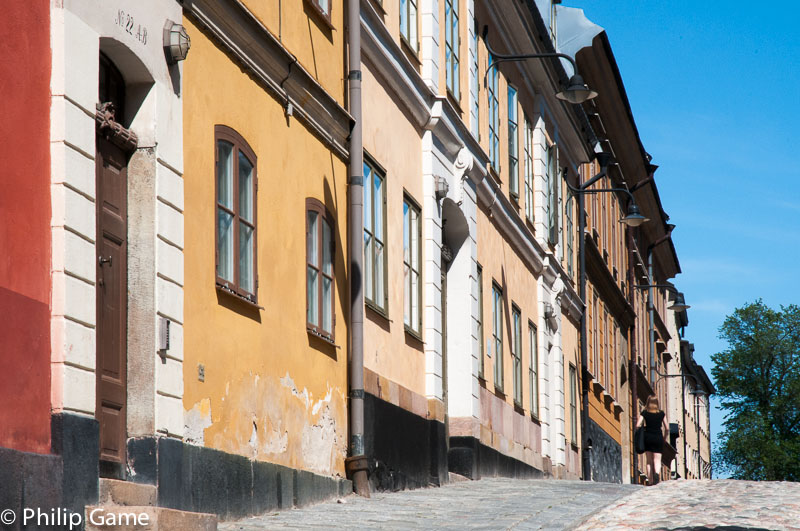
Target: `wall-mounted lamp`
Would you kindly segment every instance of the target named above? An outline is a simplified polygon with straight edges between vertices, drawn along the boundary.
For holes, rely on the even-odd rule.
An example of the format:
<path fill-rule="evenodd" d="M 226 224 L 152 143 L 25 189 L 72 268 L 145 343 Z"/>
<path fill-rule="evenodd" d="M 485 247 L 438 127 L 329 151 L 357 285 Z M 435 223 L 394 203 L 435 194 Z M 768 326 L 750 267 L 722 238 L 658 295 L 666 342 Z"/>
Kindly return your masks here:
<path fill-rule="evenodd" d="M 435 179 L 435 195 L 438 201 L 447 196 L 447 194 L 449 191 L 449 185 L 446 178 L 436 175 L 434 179 Z"/>
<path fill-rule="evenodd" d="M 191 45 L 190 38 L 185 28 L 180 24 L 167 20 L 163 32 L 163 45 L 167 59 L 172 64 L 185 60 Z"/>

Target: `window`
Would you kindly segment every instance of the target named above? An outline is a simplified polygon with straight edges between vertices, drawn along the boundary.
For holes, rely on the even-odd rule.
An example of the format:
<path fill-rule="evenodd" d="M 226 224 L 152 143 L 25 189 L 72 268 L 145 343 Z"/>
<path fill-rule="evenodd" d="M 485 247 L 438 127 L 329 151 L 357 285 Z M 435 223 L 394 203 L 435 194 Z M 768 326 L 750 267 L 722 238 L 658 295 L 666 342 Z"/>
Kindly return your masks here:
<path fill-rule="evenodd" d="M 477 20 L 475 22 L 472 39 L 472 48 L 473 60 L 472 69 L 473 83 L 475 92 L 472 101 L 472 131 L 475 138 L 480 140 L 479 109 L 480 87 L 480 80 L 478 56 L 478 44 L 479 34 L 477 24 Z"/>
<path fill-rule="evenodd" d="M 558 205 L 559 207 L 558 192 L 558 164 L 557 147 L 554 143 L 553 145 L 548 146 L 546 153 L 546 172 L 547 186 L 548 208 L 548 240 L 551 245 L 555 245 L 558 241 Z"/>
<path fill-rule="evenodd" d="M 332 219 L 322 203 L 318 200 L 309 198 L 306 203 L 307 285 L 307 328 L 314 333 L 333 341 L 335 320 L 334 311 L 334 278 L 333 274 L 334 244 Z"/>
<path fill-rule="evenodd" d="M 533 323 L 529 321 L 529 340 L 530 356 L 529 377 L 530 399 L 530 410 L 532 415 L 538 418 L 539 412 L 539 396 L 538 373 L 538 343 L 537 328 Z"/>
<path fill-rule="evenodd" d="M 445 55 L 446 77 L 446 85 L 451 94 L 458 100 L 460 97 L 460 72 L 459 49 L 460 44 L 459 21 L 459 0 L 445 0 Z"/>
<path fill-rule="evenodd" d="M 256 257 L 256 204 L 255 197 L 257 186 L 256 157 L 253 151 L 240 135 L 228 127 L 217 124 L 215 128 L 216 193 L 216 282 L 219 287 L 255 303 L 257 299 Z"/>
<path fill-rule="evenodd" d="M 491 164 L 495 171 L 499 173 L 499 103 L 498 99 L 499 85 L 499 73 L 496 66 L 489 69 L 489 75 L 487 95 L 488 99 L 489 123 L 489 156 Z M 494 64 L 494 58 L 490 56 L 490 65 Z"/>
<path fill-rule="evenodd" d="M 417 21 L 417 0 L 400 0 L 400 28 L 401 36 L 414 52 L 417 52 L 418 48 Z"/>
<path fill-rule="evenodd" d="M 382 173 L 369 163 L 365 161 L 364 168 L 364 280 L 365 301 L 376 309 L 385 314 L 388 306 L 386 279 L 386 251 L 385 247 L 386 235 L 385 221 L 386 217 L 386 202 L 385 179 Z"/>
<path fill-rule="evenodd" d="M 478 354 L 479 358 L 479 377 L 484 379 L 484 343 L 483 324 L 484 320 L 483 315 L 483 291 L 482 268 L 478 263 L 477 270 L 478 296 L 478 317 L 476 334 L 479 342 Z"/>
<path fill-rule="evenodd" d="M 404 238 L 403 242 L 404 288 L 404 323 L 406 328 L 416 335 L 421 336 L 421 284 L 420 280 L 421 264 L 421 237 L 420 208 L 410 197 L 405 196 L 403 207 L 403 224 Z"/>
<path fill-rule="evenodd" d="M 521 313 L 518 307 L 512 304 L 513 339 L 512 348 L 512 352 L 514 376 L 513 388 L 514 396 L 514 403 L 521 407 L 522 403 L 522 341 L 521 318 Z"/>
<path fill-rule="evenodd" d="M 495 357 L 494 368 L 494 379 L 495 387 L 502 391 L 503 387 L 503 362 L 502 339 L 503 335 L 502 330 L 502 317 L 503 313 L 502 306 L 502 292 L 498 285 L 493 282 L 492 291 L 492 297 L 493 337 L 493 344 Z"/>
<path fill-rule="evenodd" d="M 577 404 L 577 371 L 575 365 L 569 364 L 569 385 L 570 392 L 569 397 L 570 419 L 571 426 L 570 427 L 570 440 L 573 445 L 577 445 L 578 433 Z"/>
<path fill-rule="evenodd" d="M 508 88 L 508 139 L 509 161 L 509 183 L 511 196 L 515 199 L 519 199 L 519 188 L 518 165 L 519 154 L 518 151 L 518 122 L 517 113 L 518 101 L 517 90 L 509 85 Z"/>
<path fill-rule="evenodd" d="M 525 129 L 524 134 L 524 160 L 525 182 L 525 210 L 526 218 L 532 223 L 534 220 L 534 184 L 533 161 L 533 126 L 526 115 L 524 125 Z"/>
<path fill-rule="evenodd" d="M 574 236 L 573 207 L 574 199 L 570 191 L 567 189 L 565 206 L 566 210 L 565 214 L 566 220 L 566 232 L 565 236 L 566 244 L 567 273 L 571 278 L 573 276 L 574 258 Z"/>
<path fill-rule="evenodd" d="M 330 0 L 306 0 L 312 5 L 330 22 L 331 16 L 331 9 Z"/>

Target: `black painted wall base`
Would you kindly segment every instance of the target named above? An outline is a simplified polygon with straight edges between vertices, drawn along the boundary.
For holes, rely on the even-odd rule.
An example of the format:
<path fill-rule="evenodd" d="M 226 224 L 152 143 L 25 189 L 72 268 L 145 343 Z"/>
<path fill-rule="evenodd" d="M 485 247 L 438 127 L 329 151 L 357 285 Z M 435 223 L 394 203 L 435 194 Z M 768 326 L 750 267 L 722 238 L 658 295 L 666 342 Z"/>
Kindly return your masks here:
<path fill-rule="evenodd" d="M 593 421 L 589 419 L 587 434 L 588 439 L 591 443 L 590 460 L 591 480 L 602 482 L 622 483 L 622 470 L 621 447 L 617 442 Z"/>
<path fill-rule="evenodd" d="M 352 493 L 352 484 L 349 480 L 322 476 L 270 463 L 262 462 L 213 449 L 186 444 L 179 440 L 163 437 L 146 437 L 128 440 L 128 461 L 131 481 L 157 485 L 159 506 L 181 510 L 216 514 L 224 519 L 233 519 L 280 509 L 297 507 Z"/>
<path fill-rule="evenodd" d="M 476 480 L 485 477 L 538 478 L 544 477 L 544 473 L 534 467 L 499 452 L 480 443 L 478 439 L 466 436 L 450 437 L 450 449 L 448 454 L 449 470 L 454 473 Z"/>
<path fill-rule="evenodd" d="M 443 423 L 423 418 L 413 413 L 370 394 L 365 393 L 364 418 L 367 429 L 364 437 L 365 453 L 369 459 L 369 478 L 371 491 L 389 491 L 425 487 L 431 485 L 441 485 L 447 482 L 448 472 L 445 428 Z"/>
<path fill-rule="evenodd" d="M 50 510 L 64 508 L 62 493 L 62 461 L 60 456 L 28 453 L 6 448 L 0 448 L 0 510 L 11 509 L 17 517 L 14 523 L 0 526 L 5 531 L 15 531 L 34 528 L 29 524 L 23 528 L 22 521 L 24 508 L 38 509 L 47 514 L 52 514 Z"/>

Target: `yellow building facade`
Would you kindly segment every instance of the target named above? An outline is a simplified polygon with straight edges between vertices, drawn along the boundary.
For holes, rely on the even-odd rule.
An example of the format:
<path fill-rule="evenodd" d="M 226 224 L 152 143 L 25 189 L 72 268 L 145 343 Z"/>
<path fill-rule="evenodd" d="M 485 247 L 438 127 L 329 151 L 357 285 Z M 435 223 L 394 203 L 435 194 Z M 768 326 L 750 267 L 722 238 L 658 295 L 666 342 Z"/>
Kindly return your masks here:
<path fill-rule="evenodd" d="M 302 481 L 324 481 L 330 496 L 337 493 L 345 475 L 344 464 L 348 443 L 347 390 L 348 301 L 347 220 L 347 138 L 352 120 L 344 107 L 343 12 L 340 6 L 327 12 L 314 2 L 287 3 L 222 1 L 193 3 L 185 9 L 184 23 L 193 47 L 182 69 L 184 91 L 185 197 L 184 403 L 187 444 L 218 451 L 251 461 L 254 476 L 262 463 L 264 474 L 281 476 L 298 491 Z M 289 506 L 302 500 L 283 499 L 278 506 Z"/>

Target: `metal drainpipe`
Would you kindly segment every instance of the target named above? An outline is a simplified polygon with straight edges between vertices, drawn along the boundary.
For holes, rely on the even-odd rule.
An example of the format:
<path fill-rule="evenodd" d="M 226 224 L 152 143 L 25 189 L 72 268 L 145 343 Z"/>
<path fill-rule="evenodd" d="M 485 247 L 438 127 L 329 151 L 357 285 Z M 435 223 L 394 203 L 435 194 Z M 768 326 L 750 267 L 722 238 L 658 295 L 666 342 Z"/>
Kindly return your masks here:
<path fill-rule="evenodd" d="M 580 318 L 581 332 L 581 361 L 582 403 L 581 420 L 582 458 L 583 480 L 591 481 L 591 458 L 588 446 L 588 434 L 589 414 L 588 403 L 589 399 L 588 380 L 587 324 L 586 319 L 588 304 L 586 298 L 585 241 L 586 220 L 585 209 L 585 193 L 577 193 L 579 220 L 579 257 L 580 279 L 580 297 L 584 304 L 584 308 Z"/>
<path fill-rule="evenodd" d="M 636 440 L 634 435 L 638 418 L 638 369 L 636 345 L 636 328 L 634 323 L 630 330 L 629 344 L 630 358 L 630 368 L 631 390 L 632 397 L 630 414 L 632 418 L 631 427 L 631 441 Z M 635 308 L 635 281 L 634 262 L 631 254 L 628 264 L 628 273 L 627 271 L 629 289 L 628 296 L 631 307 Z M 633 476 L 633 483 L 639 484 L 638 454 L 634 450 L 633 455 L 633 463 L 634 467 Z M 633 228 L 627 227 L 626 233 L 628 246 L 629 250 L 634 248 Z"/>
<path fill-rule="evenodd" d="M 364 445 L 364 411 L 363 336 L 364 307 L 362 274 L 363 268 L 363 159 L 361 93 L 361 68 L 360 0 L 349 0 L 347 13 L 348 77 L 348 91 L 349 111 L 354 121 L 350 137 L 348 179 L 349 191 L 350 283 L 350 356 L 349 377 L 350 455 L 346 460 L 346 469 L 353 482 L 354 491 L 361 496 L 369 497 L 369 486 L 367 474 L 367 461 Z"/>
<path fill-rule="evenodd" d="M 697 436 L 697 464 L 698 468 L 697 475 L 697 479 L 702 479 L 701 463 L 700 440 L 700 420 L 699 416 L 700 410 L 700 402 L 699 385 L 696 388 L 695 403 L 696 401 L 696 415 L 695 419 Z"/>
<path fill-rule="evenodd" d="M 681 402 L 682 406 L 683 433 L 684 465 L 684 479 L 688 479 L 688 456 L 687 451 L 686 428 L 686 419 L 685 398 L 686 388 L 685 376 L 681 376 L 681 382 L 682 398 Z M 680 355 L 681 357 L 681 373 L 684 373 L 682 350 L 682 346 Z"/>

